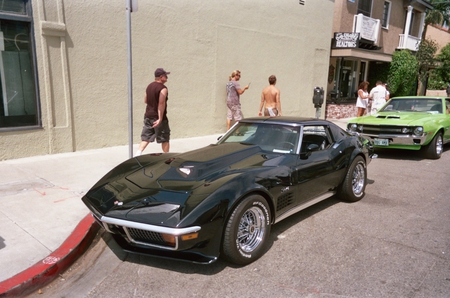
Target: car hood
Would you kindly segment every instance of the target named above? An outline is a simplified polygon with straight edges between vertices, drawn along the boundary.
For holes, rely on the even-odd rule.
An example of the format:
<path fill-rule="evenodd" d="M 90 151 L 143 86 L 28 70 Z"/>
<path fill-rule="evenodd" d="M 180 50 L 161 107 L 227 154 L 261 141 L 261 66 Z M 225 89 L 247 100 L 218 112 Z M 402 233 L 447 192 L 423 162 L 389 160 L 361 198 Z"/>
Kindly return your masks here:
<path fill-rule="evenodd" d="M 217 182 L 215 187 L 207 187 L 215 180 L 231 174 L 238 174 L 247 169 L 258 167 L 276 166 L 279 154 L 268 155 L 257 146 L 244 145 L 237 143 L 227 143 L 229 144 L 211 145 L 197 150 L 179 154 L 173 154 L 145 155 L 131 159 L 118 166 L 96 184 L 83 198 L 84 203 L 99 217 L 106 216 L 154 224 L 163 224 L 172 226 L 179 222 L 181 215 L 181 211 L 187 204 L 191 210 L 205 199 L 209 194 L 222 184 Z"/>
<path fill-rule="evenodd" d="M 425 122 L 430 121 L 436 118 L 437 116 L 429 113 L 417 112 L 380 112 L 374 115 L 356 118 L 349 121 L 351 123 L 367 124 L 380 125 L 420 125 Z M 417 122 L 420 121 L 420 123 Z"/>

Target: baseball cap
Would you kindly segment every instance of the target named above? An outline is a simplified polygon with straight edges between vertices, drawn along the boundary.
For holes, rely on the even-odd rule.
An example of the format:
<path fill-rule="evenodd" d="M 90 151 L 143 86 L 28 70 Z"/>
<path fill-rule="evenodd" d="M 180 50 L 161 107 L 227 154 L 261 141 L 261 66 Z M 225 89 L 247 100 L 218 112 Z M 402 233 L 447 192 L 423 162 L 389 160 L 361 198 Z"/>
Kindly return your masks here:
<path fill-rule="evenodd" d="M 155 77 L 161 77 L 159 76 L 170 74 L 170 72 L 166 72 L 163 68 L 157 68 L 155 71 Z"/>

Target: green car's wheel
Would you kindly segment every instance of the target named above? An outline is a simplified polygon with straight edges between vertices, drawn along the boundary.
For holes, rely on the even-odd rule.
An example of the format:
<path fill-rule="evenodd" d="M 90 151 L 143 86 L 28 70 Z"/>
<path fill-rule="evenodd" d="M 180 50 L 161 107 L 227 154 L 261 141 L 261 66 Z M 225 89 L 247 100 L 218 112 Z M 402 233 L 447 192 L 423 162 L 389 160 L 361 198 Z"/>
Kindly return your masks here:
<path fill-rule="evenodd" d="M 367 172 L 366 165 L 364 160 L 361 156 L 357 156 L 352 162 L 340 187 L 338 195 L 344 200 L 353 202 L 358 201 L 364 197 L 366 184 L 367 184 Z"/>
<path fill-rule="evenodd" d="M 425 148 L 425 154 L 426 158 L 433 159 L 438 159 L 441 157 L 443 150 L 443 146 L 442 133 L 438 132 L 433 139 Z"/>
<path fill-rule="evenodd" d="M 271 222 L 271 218 L 270 209 L 265 199 L 258 195 L 250 195 L 241 202 L 233 211 L 226 225 L 223 243 L 223 252 L 226 258 L 231 262 L 240 265 L 246 265 L 258 259 L 264 252 L 270 232 Z"/>

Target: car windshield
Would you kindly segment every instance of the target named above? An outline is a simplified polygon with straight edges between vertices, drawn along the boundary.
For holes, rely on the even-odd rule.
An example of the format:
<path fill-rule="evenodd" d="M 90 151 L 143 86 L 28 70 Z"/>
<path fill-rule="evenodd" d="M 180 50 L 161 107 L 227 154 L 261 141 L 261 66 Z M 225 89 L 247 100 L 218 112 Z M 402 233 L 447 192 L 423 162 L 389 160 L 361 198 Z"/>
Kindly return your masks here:
<path fill-rule="evenodd" d="M 389 112 L 393 111 L 398 112 L 423 112 L 434 113 L 438 114 L 439 113 L 443 114 L 442 100 L 435 98 L 394 98 L 379 112 Z"/>
<path fill-rule="evenodd" d="M 234 126 L 226 135 L 222 137 L 218 143 L 239 143 L 251 145 L 257 145 L 266 151 L 281 153 L 294 153 L 298 145 L 299 135 L 300 128 L 281 124 L 253 123 L 244 123 L 240 122 Z"/>

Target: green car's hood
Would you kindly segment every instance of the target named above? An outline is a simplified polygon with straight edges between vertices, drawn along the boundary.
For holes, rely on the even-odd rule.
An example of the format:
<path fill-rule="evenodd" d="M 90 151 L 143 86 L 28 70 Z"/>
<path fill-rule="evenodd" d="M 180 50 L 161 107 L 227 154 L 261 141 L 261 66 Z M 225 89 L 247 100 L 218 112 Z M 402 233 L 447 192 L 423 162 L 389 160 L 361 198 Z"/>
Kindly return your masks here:
<path fill-rule="evenodd" d="M 380 112 L 374 115 L 361 117 L 350 120 L 349 123 L 367 124 L 380 125 L 422 125 L 427 122 L 432 121 L 436 119 L 436 114 L 434 114 L 423 112 L 396 112 L 389 111 L 385 112 Z"/>

